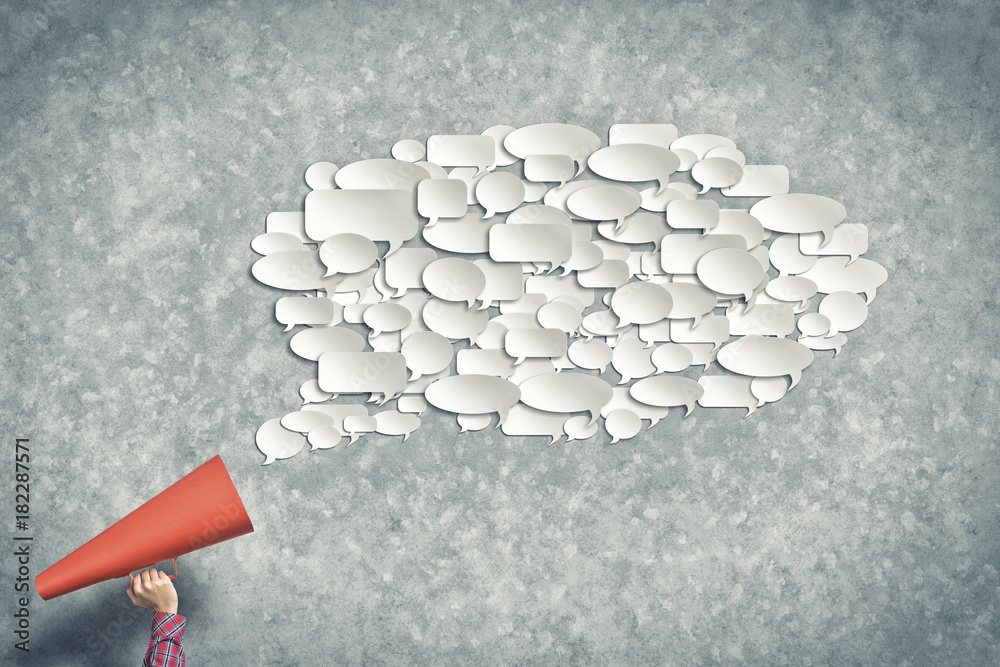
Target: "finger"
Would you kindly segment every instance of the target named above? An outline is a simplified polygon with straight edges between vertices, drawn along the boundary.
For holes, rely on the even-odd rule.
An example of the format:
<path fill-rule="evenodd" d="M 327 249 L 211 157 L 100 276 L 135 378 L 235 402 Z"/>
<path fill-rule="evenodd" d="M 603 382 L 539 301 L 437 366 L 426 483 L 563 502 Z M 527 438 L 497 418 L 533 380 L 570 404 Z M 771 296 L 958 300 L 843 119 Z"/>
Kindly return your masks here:
<path fill-rule="evenodd" d="M 152 570 L 145 570 L 140 574 L 142 581 L 143 585 L 148 588 L 151 584 L 151 574 Z"/>
<path fill-rule="evenodd" d="M 131 585 L 133 592 L 137 595 L 141 594 L 142 590 L 142 584 L 141 573 L 134 576 L 131 581 Z"/>

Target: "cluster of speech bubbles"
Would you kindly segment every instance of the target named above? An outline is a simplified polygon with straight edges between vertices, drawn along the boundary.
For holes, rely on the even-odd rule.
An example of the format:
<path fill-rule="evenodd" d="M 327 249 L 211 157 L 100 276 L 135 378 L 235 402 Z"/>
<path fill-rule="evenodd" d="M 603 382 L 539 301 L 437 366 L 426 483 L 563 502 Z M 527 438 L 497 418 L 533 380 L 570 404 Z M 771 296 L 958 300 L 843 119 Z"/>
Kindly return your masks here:
<path fill-rule="evenodd" d="M 689 415 L 695 406 L 746 408 L 748 415 L 794 388 L 818 351 L 840 352 L 849 332 L 861 326 L 887 271 L 861 255 L 868 250 L 867 226 L 844 222 L 848 213 L 838 201 L 817 194 L 789 193 L 789 171 L 782 165 L 750 165 L 731 139 L 711 133 L 681 136 L 671 124 L 612 125 L 607 146 L 589 129 L 565 124 L 542 124 L 519 128 L 495 125 L 479 135 L 434 135 L 424 143 L 408 139 L 393 145 L 390 158 L 361 160 L 340 168 L 326 161 L 309 166 L 304 211 L 271 213 L 251 248 L 261 255 L 251 272 L 260 283 L 299 294 L 277 299 L 274 317 L 291 331 L 290 350 L 317 365 L 315 375 L 300 386 L 301 409 L 263 423 L 255 437 L 266 464 L 311 449 L 327 449 L 372 433 L 408 438 L 429 406 L 454 414 L 463 433 L 496 425 L 507 435 L 586 439 L 597 434 L 601 418 L 612 443 L 631 438 L 680 407 Z M 761 198 L 750 209 L 726 208 L 701 196 L 714 187 L 725 196 Z M 670 178 L 683 171 L 699 186 Z M 363 398 L 346 404 L 335 399 L 352 394 Z"/>

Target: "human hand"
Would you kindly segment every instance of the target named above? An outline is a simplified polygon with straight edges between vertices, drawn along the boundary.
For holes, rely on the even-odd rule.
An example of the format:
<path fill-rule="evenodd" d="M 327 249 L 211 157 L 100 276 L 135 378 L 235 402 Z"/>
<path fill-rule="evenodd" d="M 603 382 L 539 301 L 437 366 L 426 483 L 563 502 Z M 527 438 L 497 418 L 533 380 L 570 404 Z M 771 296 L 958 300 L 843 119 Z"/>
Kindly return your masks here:
<path fill-rule="evenodd" d="M 154 569 L 148 569 L 135 576 L 127 589 L 128 596 L 135 605 L 145 607 L 157 612 L 162 612 L 176 614 L 178 607 L 178 600 L 176 591 L 169 576 L 162 572 Z"/>

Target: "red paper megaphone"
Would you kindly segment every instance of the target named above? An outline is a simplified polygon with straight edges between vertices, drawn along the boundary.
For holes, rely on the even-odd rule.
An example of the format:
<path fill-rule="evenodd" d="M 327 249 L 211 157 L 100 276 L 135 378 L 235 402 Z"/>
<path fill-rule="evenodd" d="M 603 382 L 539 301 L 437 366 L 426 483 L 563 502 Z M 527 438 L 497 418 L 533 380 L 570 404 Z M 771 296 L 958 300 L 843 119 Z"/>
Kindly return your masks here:
<path fill-rule="evenodd" d="M 221 458 L 215 456 L 49 568 L 37 575 L 35 585 L 40 596 L 46 600 L 110 579 L 129 576 L 132 572 L 235 537 L 253 532 L 253 527 L 237 491 Z"/>

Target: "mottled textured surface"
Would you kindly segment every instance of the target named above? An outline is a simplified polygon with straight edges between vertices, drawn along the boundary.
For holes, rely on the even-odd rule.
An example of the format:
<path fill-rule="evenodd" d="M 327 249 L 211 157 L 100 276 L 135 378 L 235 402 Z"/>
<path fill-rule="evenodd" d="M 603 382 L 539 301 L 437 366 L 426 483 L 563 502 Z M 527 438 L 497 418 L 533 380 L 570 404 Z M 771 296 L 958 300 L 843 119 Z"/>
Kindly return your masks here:
<path fill-rule="evenodd" d="M 449 3 L 438 9 L 388 3 L 104 3 L 56 1 L 0 3 L 0 188 L 2 215 L 0 420 L 8 453 L 16 436 L 31 438 L 35 573 L 215 453 L 222 453 L 256 524 L 257 533 L 183 558 L 178 583 L 192 665 L 405 664 L 829 664 L 976 665 L 1000 662 L 997 415 L 998 113 L 1000 11 L 985 2 L 517 3 Z M 291 355 L 272 310 L 277 293 L 252 281 L 250 243 L 270 211 L 300 208 L 309 163 L 385 156 L 395 140 L 552 121 L 580 124 L 603 135 L 614 122 L 673 122 L 682 133 L 713 132 L 732 137 L 753 162 L 789 165 L 794 190 L 833 196 L 871 230 L 870 257 L 890 270 L 866 321 L 837 359 L 824 352 L 787 397 L 744 420 L 738 410 L 699 410 L 682 422 L 679 411 L 630 442 L 608 447 L 607 438 L 547 448 L 545 438 L 507 439 L 495 431 L 460 436 L 451 416 L 429 413 L 410 440 L 371 436 L 351 448 L 302 454 L 264 469 L 252 438 L 258 424 L 296 408 L 297 389 L 313 367 Z M 1 662 L 45 665 L 138 665 L 148 637 L 149 612 L 131 607 L 117 581 L 32 606 L 32 654 L 14 654 L 10 632 L 13 592 L 3 593 Z M 9 554 L 0 563 L 6 582 L 16 567 Z"/>

